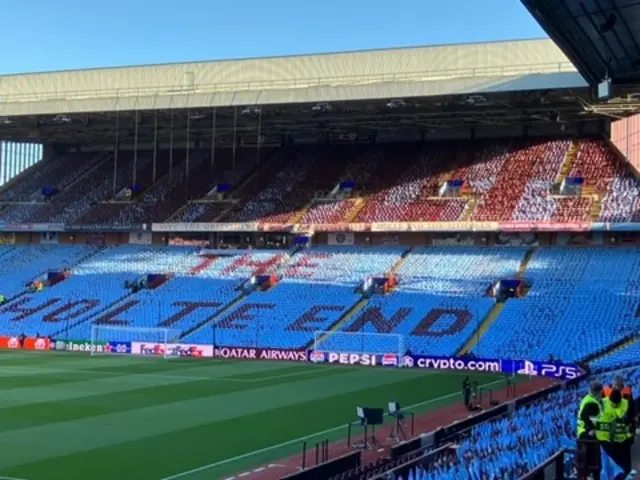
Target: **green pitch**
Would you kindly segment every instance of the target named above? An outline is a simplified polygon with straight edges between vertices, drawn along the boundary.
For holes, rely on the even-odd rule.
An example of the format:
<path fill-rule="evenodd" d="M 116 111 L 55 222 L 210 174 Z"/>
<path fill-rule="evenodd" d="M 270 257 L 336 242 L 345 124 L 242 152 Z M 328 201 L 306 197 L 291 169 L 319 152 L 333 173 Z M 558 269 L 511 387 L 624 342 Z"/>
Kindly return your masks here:
<path fill-rule="evenodd" d="M 395 400 L 419 413 L 459 400 L 461 376 L 454 374 L 410 370 L 281 363 L 105 356 L 92 357 L 84 354 L 6 351 L 0 354 L 0 479 L 55 480 L 134 478 L 138 480 L 159 480 L 174 476 L 187 480 L 218 479 L 300 452 L 301 438 L 307 436 L 311 445 L 326 438 L 335 439 L 346 436 L 346 424 L 354 420 L 354 406 L 385 406 L 389 400 Z M 473 378 L 481 384 L 500 384 L 496 376 L 477 375 Z M 198 472 L 176 475 L 205 466 Z"/>

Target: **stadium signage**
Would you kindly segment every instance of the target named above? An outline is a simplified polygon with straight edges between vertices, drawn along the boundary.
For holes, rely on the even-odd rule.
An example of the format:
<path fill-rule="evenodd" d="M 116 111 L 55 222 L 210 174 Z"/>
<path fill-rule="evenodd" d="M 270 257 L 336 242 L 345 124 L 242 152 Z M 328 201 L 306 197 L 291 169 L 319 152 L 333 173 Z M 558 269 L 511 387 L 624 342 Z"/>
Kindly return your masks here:
<path fill-rule="evenodd" d="M 474 231 L 481 232 L 485 232 L 498 231 L 499 227 L 498 222 L 376 222 L 371 224 L 371 232 L 385 232 L 389 231 L 398 232 L 470 232 Z"/>
<path fill-rule="evenodd" d="M 0 231 L 7 232 L 63 232 L 65 228 L 64 224 L 58 223 L 35 223 L 15 224 L 0 223 Z"/>
<path fill-rule="evenodd" d="M 121 224 L 123 225 L 115 224 L 81 224 L 77 225 L 65 225 L 63 231 L 70 232 L 94 232 L 105 233 L 114 232 L 118 233 L 125 232 L 136 232 L 145 230 L 146 226 L 142 224 Z"/>
<path fill-rule="evenodd" d="M 263 360 L 286 361 L 307 362 L 307 352 L 303 350 L 277 349 L 263 348 L 229 347 L 219 347 L 214 349 L 214 357 L 226 359 L 240 359 Z"/>
<path fill-rule="evenodd" d="M 584 373 L 581 368 L 574 365 L 550 364 L 540 364 L 540 374 L 547 377 L 564 379 L 568 380 L 576 378 L 580 376 Z"/>
<path fill-rule="evenodd" d="M 56 340 L 51 342 L 50 349 L 58 351 L 81 352 L 104 353 L 123 354 L 131 353 L 131 342 L 115 342 L 97 341 L 92 344 L 90 341 L 82 340 Z"/>
<path fill-rule="evenodd" d="M 439 357 L 416 355 L 402 357 L 402 366 L 413 368 L 419 368 L 441 370 L 450 370 L 486 372 L 497 373 L 502 373 L 502 362 L 498 360 L 476 359 L 457 357 Z"/>
<path fill-rule="evenodd" d="M 254 232 L 258 231 L 258 222 L 230 223 L 219 223 L 195 222 L 193 223 L 151 223 L 151 230 L 154 232 L 158 232 L 169 233 L 173 232 L 177 233 L 196 232 Z"/>
<path fill-rule="evenodd" d="M 509 360 L 463 357 L 450 357 L 419 355 L 406 355 L 401 358 L 394 354 L 378 354 L 327 352 L 308 350 L 308 360 L 313 363 L 319 363 L 353 365 L 415 368 L 435 370 L 464 371 L 475 372 L 498 373 L 513 375 L 542 376 L 555 379 L 564 380 L 574 379 L 584 374 L 583 370 L 577 365 L 523 360 Z"/>
<path fill-rule="evenodd" d="M 333 224 L 298 224 L 289 226 L 292 232 L 297 233 L 320 232 L 334 232 L 338 233 L 345 232 L 367 232 L 371 231 L 372 223 L 337 223 Z M 269 228 L 266 224 L 263 228 L 266 231 L 275 231 L 272 224 Z M 288 231 L 287 229 L 282 231 Z"/>
<path fill-rule="evenodd" d="M 2 336 L 0 339 L 0 349 L 13 349 L 36 350 L 45 351 L 50 349 L 50 340 L 43 338 L 38 338 L 28 337 L 24 340 L 24 344 L 22 346 L 18 337 L 10 336 Z"/>
<path fill-rule="evenodd" d="M 136 342 L 131 342 L 131 353 L 135 355 L 152 356 L 164 356 L 187 357 L 213 357 L 213 347 L 209 345 L 181 344 L 167 344 L 148 342 L 150 343 Z"/>
<path fill-rule="evenodd" d="M 79 340 L 55 340 L 51 345 L 51 349 L 59 351 L 86 352 L 104 352 L 107 342 L 96 342 L 92 345 L 91 341 Z"/>
<path fill-rule="evenodd" d="M 563 223 L 551 222 L 537 222 L 515 221 L 508 222 L 500 222 L 499 227 L 500 231 L 507 232 L 533 232 L 537 231 L 542 232 L 582 232 L 591 230 L 591 222 L 567 222 Z"/>
<path fill-rule="evenodd" d="M 325 352 L 310 350 L 308 353 L 308 360 L 313 363 L 322 363 L 348 365 L 375 366 L 397 366 L 399 361 L 397 355 L 391 354 L 377 355 L 379 354 L 357 353 Z"/>

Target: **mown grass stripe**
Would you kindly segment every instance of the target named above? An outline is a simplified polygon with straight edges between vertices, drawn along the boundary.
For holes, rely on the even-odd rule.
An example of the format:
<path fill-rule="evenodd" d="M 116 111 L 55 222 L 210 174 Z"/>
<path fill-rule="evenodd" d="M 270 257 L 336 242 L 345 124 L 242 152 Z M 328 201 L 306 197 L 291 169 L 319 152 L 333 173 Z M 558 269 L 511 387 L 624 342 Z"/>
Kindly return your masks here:
<path fill-rule="evenodd" d="M 245 391 L 254 388 L 294 383 L 300 380 L 300 376 L 294 377 L 285 376 L 256 383 L 245 380 L 238 382 L 226 378 L 216 379 L 195 380 L 174 376 L 168 379 L 164 376 L 147 374 L 141 375 L 124 376 L 80 382 L 76 384 L 68 383 L 53 387 L 15 389 L 6 391 L 4 397 L 0 396 L 0 431 L 7 431 L 36 426 L 45 423 L 65 422 L 98 416 L 207 397 Z M 348 372 L 337 369 L 325 369 L 308 373 L 315 378 L 338 376 Z"/>
<path fill-rule="evenodd" d="M 309 444 L 329 438 L 333 440 L 346 437 L 346 425 L 324 435 L 317 435 L 312 433 L 355 420 L 354 405 L 384 405 L 391 395 L 404 404 L 430 401 L 416 409 L 421 411 L 449 402 L 458 395 L 460 378 L 456 375 L 432 373 L 418 377 L 398 377 L 398 382 L 319 399 L 225 420 L 208 423 L 208 419 L 202 418 L 202 425 L 94 450 L 55 458 L 7 470 L 2 473 L 27 475 L 34 480 L 50 480 L 47 476 L 38 475 L 42 472 L 54 472 L 73 464 L 78 479 L 106 480 L 110 478 L 106 473 L 116 460 L 121 472 L 136 472 L 136 479 L 153 480 L 210 463 L 222 463 L 190 479 L 221 479 L 249 468 L 282 458 L 300 451 L 299 437 L 309 435 Z M 295 384 L 287 384 L 287 395 L 295 396 L 298 391 Z M 494 377 L 479 376 L 473 378 L 482 384 L 496 379 Z M 434 396 L 448 395 L 445 399 L 431 400 Z M 378 375 L 378 370 L 368 369 L 369 375 Z M 268 448 L 283 442 L 289 444 L 276 448 Z M 361 435 L 361 431 L 354 429 L 354 435 Z M 157 452 L 166 452 L 166 456 L 159 456 Z M 261 453 L 256 451 L 265 448 L 269 449 Z"/>
<path fill-rule="evenodd" d="M 292 407 L 299 403 L 328 398 L 346 393 L 398 382 L 402 377 L 396 371 L 377 371 L 374 376 L 363 369 L 341 375 L 339 383 L 332 376 L 300 381 L 290 385 L 274 385 L 247 390 L 116 413 L 75 421 L 52 424 L 0 433 L 0 445 L 6 449 L 11 448 L 12 455 L 0 458 L 0 468 L 6 468 L 62 455 L 81 452 L 125 442 L 143 439 L 158 435 L 163 435 L 199 425 L 206 421 L 211 423 L 263 412 L 282 407 Z M 405 379 L 413 376 L 407 375 Z"/>

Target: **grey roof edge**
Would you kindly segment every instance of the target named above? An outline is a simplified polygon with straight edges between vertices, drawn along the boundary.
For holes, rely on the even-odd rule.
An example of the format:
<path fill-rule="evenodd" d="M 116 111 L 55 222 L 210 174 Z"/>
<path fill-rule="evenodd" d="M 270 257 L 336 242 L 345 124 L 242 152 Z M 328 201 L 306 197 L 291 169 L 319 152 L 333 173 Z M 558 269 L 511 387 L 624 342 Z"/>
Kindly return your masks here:
<path fill-rule="evenodd" d="M 449 43 L 425 45 L 402 46 L 383 48 L 378 48 L 310 53 L 250 57 L 210 59 L 155 63 L 108 66 L 54 70 L 32 71 L 15 73 L 0 74 L 0 82 L 3 78 L 30 75 L 37 75 L 71 73 L 78 73 L 91 71 L 124 70 L 136 68 L 153 67 L 186 66 L 191 65 L 264 60 L 330 56 L 400 51 L 404 50 L 433 49 L 445 47 L 459 47 L 523 43 L 530 42 L 545 42 L 554 43 L 549 37 L 538 37 L 536 38 L 510 39 L 490 41 L 482 41 L 455 43 Z"/>

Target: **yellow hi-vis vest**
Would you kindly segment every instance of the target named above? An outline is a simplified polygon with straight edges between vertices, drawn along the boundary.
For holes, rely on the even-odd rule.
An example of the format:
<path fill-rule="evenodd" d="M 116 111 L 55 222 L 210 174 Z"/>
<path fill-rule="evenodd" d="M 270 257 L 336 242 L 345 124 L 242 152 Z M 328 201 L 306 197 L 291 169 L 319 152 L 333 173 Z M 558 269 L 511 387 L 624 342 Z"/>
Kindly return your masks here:
<path fill-rule="evenodd" d="M 628 412 L 629 404 L 628 400 L 623 398 L 617 408 L 612 405 L 611 404 L 611 408 L 615 411 L 616 415 L 615 425 L 614 442 L 622 443 L 632 437 L 628 424 L 626 421 L 626 416 Z"/>
<path fill-rule="evenodd" d="M 581 419 L 583 408 L 589 404 L 597 404 L 600 412 L 598 416 L 592 417 L 592 421 L 597 425 L 599 421 L 602 414 L 603 406 L 600 401 L 590 394 L 587 394 L 581 402 L 578 413 L 577 432 L 577 436 L 579 439 L 581 435 L 587 431 L 585 423 Z"/>
<path fill-rule="evenodd" d="M 606 442 L 622 443 L 630 438 L 630 430 L 625 422 L 625 418 L 628 408 L 628 401 L 623 399 L 618 407 L 615 407 L 609 399 L 605 398 L 603 402 L 603 408 L 600 417 L 596 423 L 596 437 L 599 441 Z"/>

